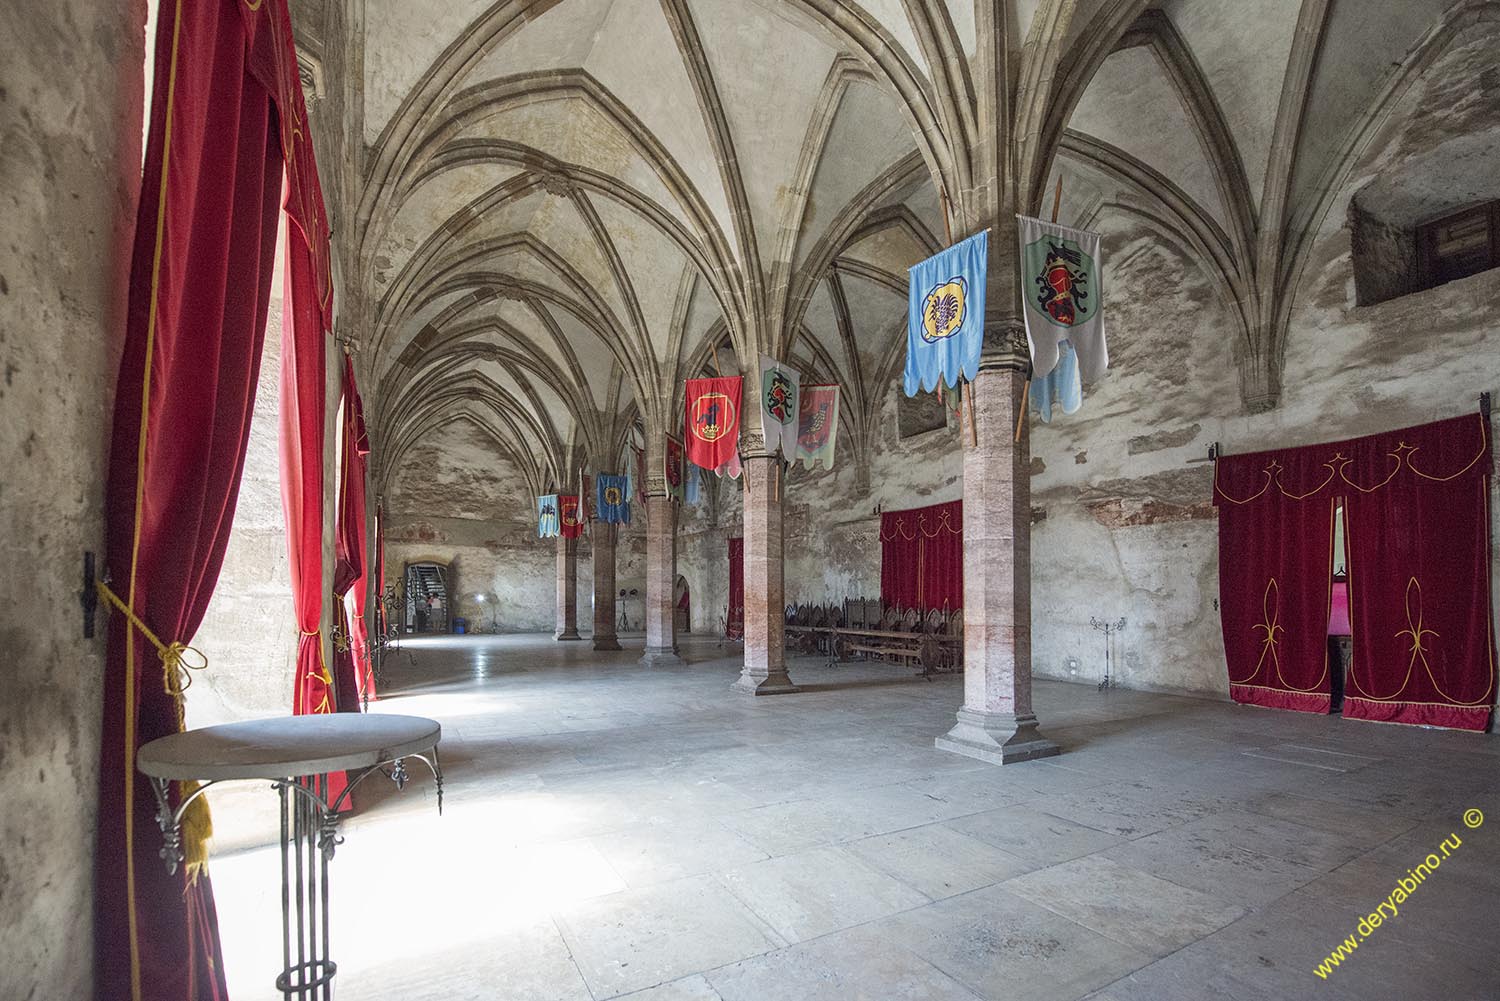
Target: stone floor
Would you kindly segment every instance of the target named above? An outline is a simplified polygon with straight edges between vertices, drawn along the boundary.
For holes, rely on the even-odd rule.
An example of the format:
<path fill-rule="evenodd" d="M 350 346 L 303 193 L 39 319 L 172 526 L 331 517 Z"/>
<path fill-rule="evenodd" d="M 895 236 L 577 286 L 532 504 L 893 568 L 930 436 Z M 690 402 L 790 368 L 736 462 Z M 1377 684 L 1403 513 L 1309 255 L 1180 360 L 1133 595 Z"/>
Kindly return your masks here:
<path fill-rule="evenodd" d="M 971 999 L 1042 1001 L 1289 1001 L 1492 1001 L 1500 996 L 1500 740 L 1252 709 L 1211 701 L 1040 682 L 1035 693 L 1044 730 L 1065 747 L 1062 757 L 1000 768 L 934 750 L 962 696 L 958 677 L 927 683 L 893 667 L 792 665 L 804 694 L 758 700 L 729 693 L 738 664 L 710 642 L 684 645 L 690 668 L 645 670 L 623 655 L 532 636 L 437 639 L 409 643 L 377 711 L 429 715 L 442 721 L 447 811 L 437 818 L 430 779 L 371 791 L 333 863 L 335 944 L 341 998 L 694 1001 L 869 1001 Z M 267 1000 L 280 959 L 276 855 L 256 848 L 213 861 L 232 997 Z M 1423 858 L 1454 833 L 1463 843 L 1325 981 L 1313 971 Z M 1493 819 L 1472 831 L 1460 819 L 1472 807 Z"/>

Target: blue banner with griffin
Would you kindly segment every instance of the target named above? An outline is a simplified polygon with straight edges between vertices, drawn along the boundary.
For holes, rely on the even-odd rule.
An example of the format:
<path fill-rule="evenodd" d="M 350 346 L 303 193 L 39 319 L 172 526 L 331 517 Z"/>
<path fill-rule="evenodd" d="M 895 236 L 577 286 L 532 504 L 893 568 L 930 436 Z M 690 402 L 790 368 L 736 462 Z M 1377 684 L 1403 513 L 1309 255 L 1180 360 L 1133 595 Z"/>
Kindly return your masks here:
<path fill-rule="evenodd" d="M 910 268 L 908 331 L 908 346 L 903 389 L 908 396 L 945 387 L 956 388 L 961 379 L 972 380 L 978 372 L 983 333 L 988 246 L 988 231 L 983 231 Z"/>

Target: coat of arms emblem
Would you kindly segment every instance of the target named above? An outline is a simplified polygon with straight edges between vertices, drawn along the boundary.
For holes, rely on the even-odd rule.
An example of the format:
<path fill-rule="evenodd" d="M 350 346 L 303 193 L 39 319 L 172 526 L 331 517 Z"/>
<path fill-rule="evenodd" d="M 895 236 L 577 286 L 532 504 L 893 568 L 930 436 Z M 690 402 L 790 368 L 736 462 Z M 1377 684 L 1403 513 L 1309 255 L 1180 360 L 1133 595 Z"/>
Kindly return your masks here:
<path fill-rule="evenodd" d="M 924 299 L 921 336 L 924 342 L 931 343 L 953 336 L 963 325 L 967 310 L 967 281 L 961 277 L 955 277 L 934 287 Z"/>

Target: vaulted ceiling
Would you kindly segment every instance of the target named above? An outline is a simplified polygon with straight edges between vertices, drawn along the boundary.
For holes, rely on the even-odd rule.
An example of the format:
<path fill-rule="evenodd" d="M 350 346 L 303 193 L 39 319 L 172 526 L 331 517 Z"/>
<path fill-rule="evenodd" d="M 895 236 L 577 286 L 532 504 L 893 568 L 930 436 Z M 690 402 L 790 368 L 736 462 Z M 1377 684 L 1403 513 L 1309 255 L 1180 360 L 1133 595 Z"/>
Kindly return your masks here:
<path fill-rule="evenodd" d="M 1476 0 L 992 0 L 363 0 L 362 134 L 352 267 L 367 368 L 387 470 L 442 423 L 465 421 L 485 433 L 537 491 L 586 464 L 615 467 L 633 425 L 670 427 L 685 376 L 748 366 L 761 350 L 792 360 L 812 378 L 845 386 L 845 433 L 857 455 L 870 445 L 881 402 L 902 360 L 906 269 L 945 241 L 939 190 L 959 199 L 985 132 L 981 75 L 998 61 L 1031 103 L 1011 111 L 1039 150 L 1033 182 L 1018 186 L 1030 210 L 1063 177 L 1062 221 L 1088 225 L 1110 211 L 1140 215 L 1191 248 L 1219 290 L 1249 406 L 1269 392 L 1305 232 L 1323 215 L 1333 182 L 1411 70 L 1468 21 L 1495 16 L 1495 3 Z M 981 58 L 981 37 L 1000 38 L 1007 57 Z"/>

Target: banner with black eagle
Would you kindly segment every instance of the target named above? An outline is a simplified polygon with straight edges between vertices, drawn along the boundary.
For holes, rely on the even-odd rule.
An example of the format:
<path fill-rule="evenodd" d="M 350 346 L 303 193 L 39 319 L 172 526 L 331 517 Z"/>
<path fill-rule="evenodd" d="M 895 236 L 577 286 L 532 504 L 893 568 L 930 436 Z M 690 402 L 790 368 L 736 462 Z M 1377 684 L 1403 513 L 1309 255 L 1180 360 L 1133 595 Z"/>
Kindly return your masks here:
<path fill-rule="evenodd" d="M 800 379 L 799 372 L 763 354 L 760 357 L 760 404 L 766 451 L 771 454 L 779 452 L 789 461 L 795 460 L 798 432 L 798 390 Z"/>
<path fill-rule="evenodd" d="M 554 538 L 559 535 L 560 525 L 558 506 L 558 495 L 553 494 L 540 496 L 538 500 L 538 538 Z"/>
<path fill-rule="evenodd" d="M 820 463 L 827 469 L 832 469 L 837 429 L 840 386 L 836 384 L 814 384 L 799 387 L 798 430 L 793 461 L 801 460 L 806 468 L 812 468 Z"/>
<path fill-rule="evenodd" d="M 687 456 L 693 463 L 721 474 L 726 471 L 736 472 L 742 395 L 742 377 L 735 376 L 686 380 L 685 407 L 685 432 Z"/>
<path fill-rule="evenodd" d="M 956 388 L 962 380 L 972 380 L 977 375 L 983 337 L 988 251 L 988 231 L 982 231 L 909 268 L 908 348 L 903 386 L 906 395 Z"/>
<path fill-rule="evenodd" d="M 598 520 L 612 524 L 625 524 L 631 522 L 630 494 L 630 478 L 624 475 L 601 474 L 596 477 L 596 511 Z"/>

